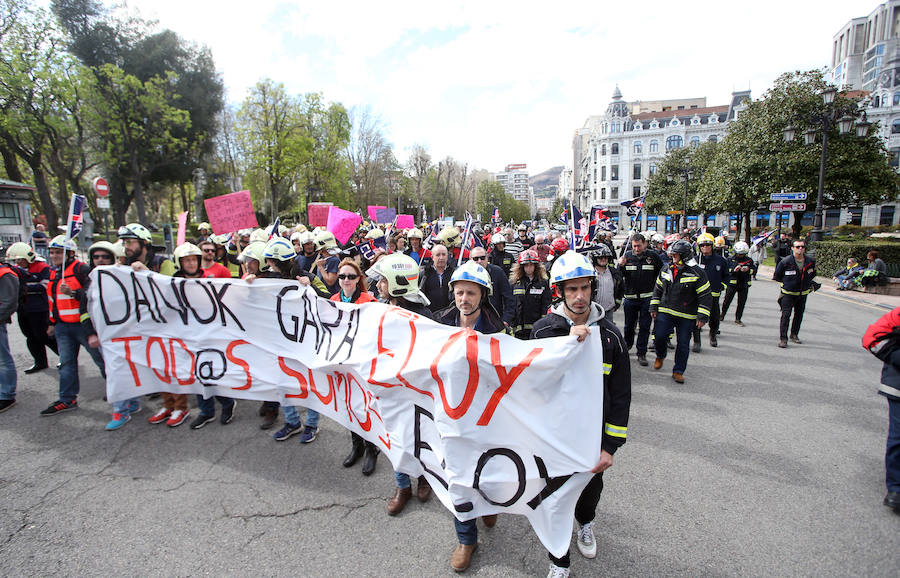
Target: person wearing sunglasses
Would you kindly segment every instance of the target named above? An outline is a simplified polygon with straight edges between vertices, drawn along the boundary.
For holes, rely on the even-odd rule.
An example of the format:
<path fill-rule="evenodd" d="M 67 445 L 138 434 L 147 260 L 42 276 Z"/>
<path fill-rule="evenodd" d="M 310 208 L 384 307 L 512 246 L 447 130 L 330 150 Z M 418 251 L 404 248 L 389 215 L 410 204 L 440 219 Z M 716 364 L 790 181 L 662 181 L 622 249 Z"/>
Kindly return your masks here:
<path fill-rule="evenodd" d="M 211 241 L 207 240 L 197 244 L 202 254 L 200 264 L 203 271 L 203 277 L 225 278 L 228 279 L 232 278 L 231 272 L 227 267 L 216 261 L 216 245 Z"/>
<path fill-rule="evenodd" d="M 781 286 L 781 290 L 778 300 L 781 310 L 779 348 L 786 348 L 788 339 L 792 342 L 798 344 L 802 343 L 798 336 L 804 313 L 808 294 L 818 289 L 820 285 L 815 282 L 816 271 L 814 259 L 806 255 L 807 244 L 803 239 L 796 239 L 792 244 L 791 249 L 792 253 L 778 262 L 773 277 Z M 790 324 L 790 334 L 787 333 Z"/>

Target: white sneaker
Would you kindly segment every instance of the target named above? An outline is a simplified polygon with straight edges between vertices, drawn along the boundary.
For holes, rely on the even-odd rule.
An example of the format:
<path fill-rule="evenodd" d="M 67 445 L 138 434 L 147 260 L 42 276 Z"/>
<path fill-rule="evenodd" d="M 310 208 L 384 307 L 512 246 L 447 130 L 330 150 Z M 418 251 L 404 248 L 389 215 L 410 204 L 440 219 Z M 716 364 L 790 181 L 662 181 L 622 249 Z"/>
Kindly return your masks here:
<path fill-rule="evenodd" d="M 551 563 L 549 571 L 547 578 L 568 578 L 570 574 L 570 569 L 557 566 Z"/>
<path fill-rule="evenodd" d="M 580 524 L 577 533 L 577 546 L 581 554 L 586 558 L 592 559 L 596 557 L 597 547 L 594 535 L 592 529 L 593 522 L 589 522 L 582 526 Z"/>

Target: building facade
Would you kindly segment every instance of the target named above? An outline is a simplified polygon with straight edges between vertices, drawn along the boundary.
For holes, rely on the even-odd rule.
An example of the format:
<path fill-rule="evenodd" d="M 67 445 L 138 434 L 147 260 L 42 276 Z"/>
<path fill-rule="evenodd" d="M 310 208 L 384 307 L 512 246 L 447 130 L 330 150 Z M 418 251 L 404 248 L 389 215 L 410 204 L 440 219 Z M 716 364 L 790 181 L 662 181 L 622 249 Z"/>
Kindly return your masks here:
<path fill-rule="evenodd" d="M 617 86 L 605 114 L 589 117 L 583 127 L 577 130 L 574 141 L 572 181 L 574 200 L 585 210 L 592 206 L 604 206 L 615 221 L 630 225 L 620 202 L 644 195 L 648 178 L 655 173 L 667 151 L 687 146 L 697 146 L 703 142 L 715 142 L 724 138 L 728 123 L 736 118 L 743 106 L 743 101 L 750 98 L 750 91 L 733 92 L 731 104 L 708 107 L 705 98 L 645 102 L 641 109 L 654 108 L 659 109 L 633 113 L 631 105 L 623 100 L 620 90 Z M 678 216 L 641 214 L 639 226 L 643 230 L 673 231 L 677 228 Z M 688 216 L 688 225 L 697 224 L 697 217 Z"/>
<path fill-rule="evenodd" d="M 504 191 L 515 199 L 527 203 L 531 206 L 529 176 L 526 164 L 508 164 L 503 172 L 494 174 L 494 179 L 504 187 Z"/>
<path fill-rule="evenodd" d="M 879 5 L 866 17 L 853 18 L 834 35 L 829 73 L 830 80 L 839 90 L 859 90 L 874 91 L 878 84 L 883 82 L 882 75 L 888 72 L 886 65 L 896 54 L 900 46 L 900 0 L 890 0 Z"/>

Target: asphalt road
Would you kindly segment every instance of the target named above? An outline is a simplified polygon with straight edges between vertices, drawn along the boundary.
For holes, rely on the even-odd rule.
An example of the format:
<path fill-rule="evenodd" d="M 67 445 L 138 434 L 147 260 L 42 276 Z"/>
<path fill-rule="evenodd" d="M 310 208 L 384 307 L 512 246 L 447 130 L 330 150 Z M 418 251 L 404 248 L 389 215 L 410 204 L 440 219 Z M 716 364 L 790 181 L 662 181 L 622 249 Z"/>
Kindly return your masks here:
<path fill-rule="evenodd" d="M 684 386 L 670 380 L 671 356 L 661 372 L 633 364 L 634 392 L 628 442 L 616 455 L 597 514 L 598 558 L 585 561 L 573 547 L 573 576 L 682 576 L 900 576 L 900 517 L 883 506 L 887 402 L 875 393 L 881 364 L 859 346 L 864 328 L 887 310 L 823 295 L 810 297 L 799 346 L 777 349 L 776 285 L 762 279 L 753 286 L 743 329 L 723 322 L 720 348 L 691 355 Z M 30 377 L 20 374 L 18 404 L 0 417 L 0 572 L 4 575 L 156 575 L 447 576 L 455 537 L 450 514 L 434 500 L 424 505 L 413 501 L 399 518 L 387 517 L 384 506 L 393 486 L 392 470 L 384 458 L 371 478 L 341 467 L 350 435 L 326 419 L 314 444 L 301 445 L 296 437 L 278 444 L 257 427 L 256 403 L 239 401 L 235 421 L 226 427 L 216 422 L 199 431 L 150 425 L 145 421 L 156 401 L 120 431 L 103 431 L 111 409 L 102 399 L 104 385 L 88 356 L 82 353 L 80 409 L 54 417 L 38 418 L 38 412 L 56 399 L 57 373 L 52 369 Z M 548 570 L 546 554 L 524 518 L 503 515 L 495 529 L 480 529 L 480 546 L 468 574 L 482 576 L 543 576 Z M 12 347 L 20 371 L 31 361 L 15 323 L 10 328 Z"/>

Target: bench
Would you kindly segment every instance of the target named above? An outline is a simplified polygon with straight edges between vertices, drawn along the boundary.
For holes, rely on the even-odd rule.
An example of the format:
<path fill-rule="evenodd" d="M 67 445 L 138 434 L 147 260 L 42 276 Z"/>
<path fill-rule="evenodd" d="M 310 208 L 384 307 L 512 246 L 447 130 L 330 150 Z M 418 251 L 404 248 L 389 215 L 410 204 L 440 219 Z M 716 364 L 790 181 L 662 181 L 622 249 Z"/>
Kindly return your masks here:
<path fill-rule="evenodd" d="M 852 289 L 858 291 L 865 293 L 885 295 L 900 296 L 900 264 L 888 263 L 886 266 L 887 281 L 883 284 L 868 286 L 857 286 Z"/>

